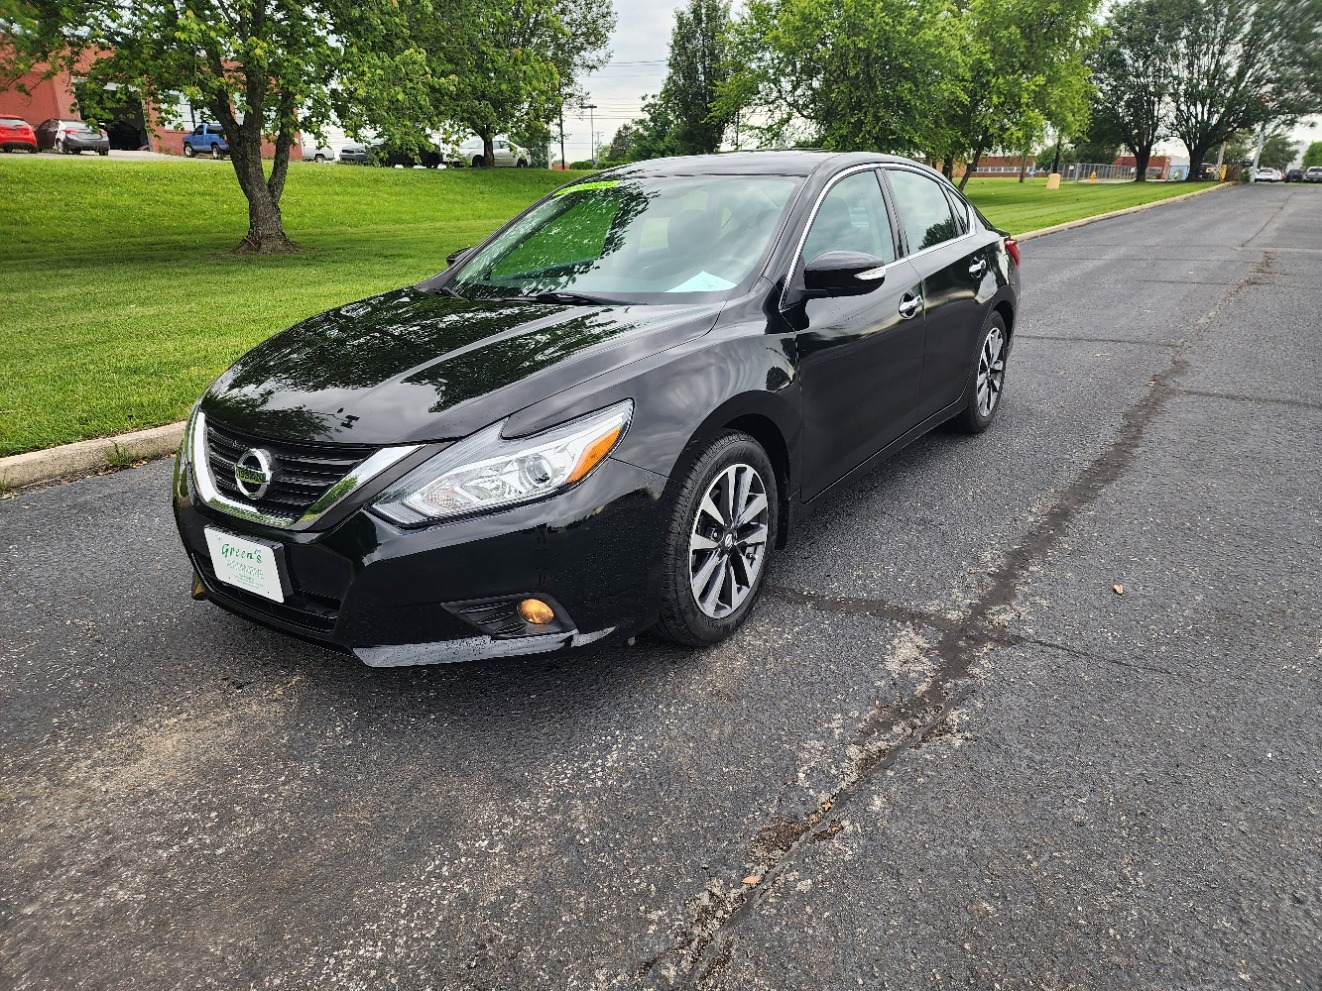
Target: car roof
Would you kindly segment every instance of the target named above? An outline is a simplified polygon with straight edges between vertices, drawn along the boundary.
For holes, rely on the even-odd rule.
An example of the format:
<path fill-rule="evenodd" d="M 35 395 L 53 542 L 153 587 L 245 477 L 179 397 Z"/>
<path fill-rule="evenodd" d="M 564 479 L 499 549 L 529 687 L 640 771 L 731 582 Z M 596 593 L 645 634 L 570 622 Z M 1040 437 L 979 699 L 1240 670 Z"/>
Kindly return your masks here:
<path fill-rule="evenodd" d="M 626 173 L 640 176 L 697 175 L 752 175 L 807 176 L 821 169 L 832 171 L 860 164 L 900 164 L 928 169 L 911 159 L 869 152 L 832 152 L 816 150 L 767 150 L 748 152 L 727 152 L 705 155 L 657 159 L 616 167 L 608 171 L 614 174 Z"/>

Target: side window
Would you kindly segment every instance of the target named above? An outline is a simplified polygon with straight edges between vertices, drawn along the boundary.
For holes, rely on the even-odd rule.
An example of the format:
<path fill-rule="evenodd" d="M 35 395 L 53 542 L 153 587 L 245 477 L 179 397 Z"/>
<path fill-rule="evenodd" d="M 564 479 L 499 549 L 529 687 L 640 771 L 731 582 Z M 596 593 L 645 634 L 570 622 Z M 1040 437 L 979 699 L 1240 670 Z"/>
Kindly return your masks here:
<path fill-rule="evenodd" d="M 958 233 L 955 220 L 943 189 L 934 179 L 914 172 L 898 170 L 888 170 L 887 175 L 894 193 L 897 210 L 906 230 L 909 250 L 915 252 L 953 239 Z"/>
<path fill-rule="evenodd" d="M 895 260 L 894 238 L 876 173 L 869 170 L 852 175 L 833 185 L 822 201 L 805 241 L 802 256 L 805 263 L 825 252 L 835 250 L 862 252 L 879 258 L 888 263 Z"/>
<path fill-rule="evenodd" d="M 205 125 L 198 125 L 192 133 L 195 135 L 200 135 L 204 134 L 205 129 Z"/>

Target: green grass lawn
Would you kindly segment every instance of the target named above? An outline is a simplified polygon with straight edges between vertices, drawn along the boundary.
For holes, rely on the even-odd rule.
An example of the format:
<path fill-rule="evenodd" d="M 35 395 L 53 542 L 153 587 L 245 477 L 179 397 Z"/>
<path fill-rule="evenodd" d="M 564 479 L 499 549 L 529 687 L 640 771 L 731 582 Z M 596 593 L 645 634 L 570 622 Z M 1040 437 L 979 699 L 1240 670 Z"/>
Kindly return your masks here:
<path fill-rule="evenodd" d="M 228 162 L 127 160 L 8 155 L 0 157 L 0 186 L 7 194 L 0 230 L 0 288 L 4 305 L 0 336 L 0 456 L 179 420 L 206 384 L 241 354 L 273 333 L 330 306 L 423 278 L 445 267 L 445 255 L 477 240 L 570 175 L 539 170 L 419 171 L 304 164 L 292 166 L 282 204 L 287 232 L 307 249 L 299 255 L 271 258 L 238 257 L 229 253 L 247 230 L 246 206 Z M 1176 184 L 1070 186 L 1048 194 L 1042 181 L 974 180 L 968 191 L 992 221 L 1016 233 L 1183 192 Z"/>

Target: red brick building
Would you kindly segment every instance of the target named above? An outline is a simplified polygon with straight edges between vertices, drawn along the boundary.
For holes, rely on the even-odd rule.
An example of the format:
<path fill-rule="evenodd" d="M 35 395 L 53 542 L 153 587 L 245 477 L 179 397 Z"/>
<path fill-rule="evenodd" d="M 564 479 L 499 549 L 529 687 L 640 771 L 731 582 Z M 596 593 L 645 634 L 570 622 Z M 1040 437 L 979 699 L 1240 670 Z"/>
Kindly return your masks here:
<path fill-rule="evenodd" d="M 120 108 L 110 119 L 97 121 L 109 135 L 112 149 L 125 150 L 145 149 L 161 153 L 182 155 L 182 138 L 197 125 L 214 119 L 202 108 L 193 106 L 181 97 L 171 106 L 161 107 L 130 97 L 120 101 Z M 86 83 L 76 69 L 73 73 L 60 70 L 47 79 L 40 72 L 13 79 L 0 79 L 0 114 L 14 115 L 24 119 L 34 126 L 49 118 L 82 119 L 78 107 L 78 91 Z M 262 153 L 265 158 L 274 156 L 274 144 L 268 141 L 263 143 Z M 300 142 L 296 139 L 291 150 L 291 159 L 301 159 Z M 94 56 L 88 55 L 80 65 L 81 70 L 90 65 Z"/>

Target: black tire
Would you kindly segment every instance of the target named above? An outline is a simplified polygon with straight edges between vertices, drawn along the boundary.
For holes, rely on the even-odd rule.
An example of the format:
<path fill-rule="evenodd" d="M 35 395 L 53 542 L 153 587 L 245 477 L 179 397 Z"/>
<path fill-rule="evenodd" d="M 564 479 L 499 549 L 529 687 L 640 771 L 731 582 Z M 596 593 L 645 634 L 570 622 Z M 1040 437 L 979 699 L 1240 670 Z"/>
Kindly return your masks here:
<path fill-rule="evenodd" d="M 775 544 L 778 503 L 777 479 L 766 452 L 751 436 L 733 430 L 722 432 L 696 460 L 680 484 L 674 500 L 662 557 L 661 615 L 653 630 L 660 636 L 690 647 L 708 646 L 729 637 L 746 619 L 757 600 Z M 730 519 L 724 526 L 704 509 L 707 495 L 714 493 L 713 503 L 724 503 L 723 493 L 730 493 L 730 505 L 739 502 L 742 487 L 748 523 L 737 525 L 738 513 L 724 512 Z M 700 603 L 695 586 L 715 591 L 715 613 Z M 693 541 L 700 539 L 711 545 L 711 549 L 695 549 Z M 765 496 L 765 505 L 755 513 L 759 496 Z"/>
<path fill-rule="evenodd" d="M 183 147 L 183 153 L 186 158 L 194 158 L 196 154 L 195 148 L 190 144 L 185 144 Z"/>
<path fill-rule="evenodd" d="M 480 168 L 485 166 L 485 158 L 481 154 L 473 158 L 471 163 L 473 168 Z"/>
<path fill-rule="evenodd" d="M 985 322 L 979 341 L 970 378 L 968 403 L 965 408 L 950 421 L 951 426 L 964 433 L 979 434 L 989 427 L 1001 405 L 1009 346 L 1009 335 L 1004 320 L 998 311 L 992 311 Z M 1000 343 L 999 350 L 995 347 L 998 339 Z M 995 365 L 999 357 L 999 371 Z M 986 400 L 986 396 L 990 396 L 990 406 Z"/>
<path fill-rule="evenodd" d="M 97 153 L 102 157 L 107 157 L 109 152 L 108 153 L 108 149 L 99 149 Z"/>
<path fill-rule="evenodd" d="M 527 168 L 529 164 L 526 160 L 520 158 L 517 162 L 517 168 Z"/>
<path fill-rule="evenodd" d="M 314 155 L 314 161 L 319 164 L 326 162 L 326 157 L 322 154 L 318 153 Z"/>
<path fill-rule="evenodd" d="M 218 143 L 212 143 L 211 148 L 211 155 L 214 160 L 219 160 L 223 158 L 223 154 Z"/>

